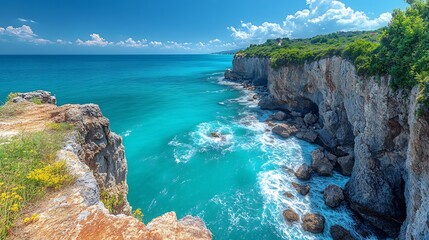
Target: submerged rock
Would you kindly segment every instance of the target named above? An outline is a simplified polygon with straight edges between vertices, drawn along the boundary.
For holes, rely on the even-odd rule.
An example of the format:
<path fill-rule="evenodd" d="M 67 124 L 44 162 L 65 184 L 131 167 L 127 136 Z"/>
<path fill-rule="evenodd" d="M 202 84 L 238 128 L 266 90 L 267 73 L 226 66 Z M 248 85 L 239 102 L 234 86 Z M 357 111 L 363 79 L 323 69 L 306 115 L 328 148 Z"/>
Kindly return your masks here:
<path fill-rule="evenodd" d="M 213 133 L 212 131 L 211 136 L 215 138 L 220 138 L 220 135 L 218 133 L 214 132 Z"/>
<path fill-rule="evenodd" d="M 298 179 L 303 180 L 309 180 L 311 178 L 312 168 L 306 164 L 302 164 L 295 173 L 295 175 Z"/>
<path fill-rule="evenodd" d="M 332 225 L 330 229 L 330 233 L 333 240 L 355 240 L 355 239 L 348 230 L 347 230 L 343 227 L 339 225 Z"/>
<path fill-rule="evenodd" d="M 286 221 L 291 223 L 294 222 L 299 221 L 299 215 L 294 211 L 290 208 L 289 208 L 285 210 L 284 210 L 282 214 L 285 220 Z"/>
<path fill-rule="evenodd" d="M 292 186 L 296 189 L 296 191 L 302 195 L 304 195 L 304 196 L 308 194 L 310 190 L 310 186 L 308 185 L 302 185 L 295 182 L 292 182 Z"/>
<path fill-rule="evenodd" d="M 284 194 L 283 192 L 283 195 L 291 199 L 295 198 L 294 197 L 294 195 L 293 194 L 289 192 L 285 192 Z"/>
<path fill-rule="evenodd" d="M 323 233 L 324 229 L 325 219 L 322 215 L 315 213 L 317 214 L 305 214 L 302 221 L 302 226 L 305 231 L 313 233 Z"/>
<path fill-rule="evenodd" d="M 344 196 L 343 191 L 339 186 L 335 185 L 329 185 L 324 191 L 323 197 L 324 195 L 324 201 L 326 205 L 332 208 L 335 208 L 339 206 L 344 199 Z"/>

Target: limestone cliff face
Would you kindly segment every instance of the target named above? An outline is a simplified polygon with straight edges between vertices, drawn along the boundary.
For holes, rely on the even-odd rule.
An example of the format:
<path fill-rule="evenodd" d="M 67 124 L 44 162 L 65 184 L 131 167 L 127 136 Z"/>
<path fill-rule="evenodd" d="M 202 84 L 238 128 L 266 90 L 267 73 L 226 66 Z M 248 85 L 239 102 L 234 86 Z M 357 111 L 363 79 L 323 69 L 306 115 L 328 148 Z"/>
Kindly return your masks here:
<path fill-rule="evenodd" d="M 268 72 L 268 82 L 269 96 L 261 100 L 260 105 L 267 108 L 284 110 L 288 112 L 297 112 L 303 115 L 309 111 L 319 115 L 319 122 L 321 129 L 317 131 L 319 143 L 337 155 L 354 155 L 355 163 L 350 180 L 346 187 L 347 197 L 351 207 L 365 219 L 391 236 L 397 236 L 405 219 L 409 222 L 416 221 L 412 219 L 420 211 L 420 215 L 427 216 L 429 196 L 424 192 L 414 198 L 415 192 L 429 191 L 424 185 L 428 183 L 428 168 L 423 163 L 427 160 L 428 148 L 421 145 L 422 129 L 427 129 L 427 123 L 415 119 L 414 95 L 402 90 L 395 91 L 389 88 L 389 77 L 367 79 L 359 77 L 353 64 L 339 57 L 332 57 L 313 62 L 274 69 L 251 58 L 237 57 L 234 61 L 231 76 L 247 76 L 241 72 L 248 72 L 250 76 L 255 72 Z M 423 225 L 405 228 L 406 234 L 427 234 L 428 227 Z M 424 165 L 426 169 L 419 167 L 419 175 L 415 174 L 411 162 Z M 237 68 L 240 74 L 234 74 Z M 420 210 L 415 209 L 420 205 Z"/>
<path fill-rule="evenodd" d="M 269 60 L 268 58 L 255 58 L 235 57 L 233 61 L 233 65 L 234 67 L 233 71 L 227 71 L 226 78 L 245 79 L 252 80 L 254 85 L 266 85 L 268 80 Z"/>
<path fill-rule="evenodd" d="M 43 118 L 39 116 L 29 119 L 34 125 L 47 125 L 52 122 L 63 123 L 72 123 L 74 127 L 73 133 L 69 134 L 62 150 L 57 153 L 57 160 L 66 161 L 68 169 L 75 179 L 74 183 L 46 197 L 28 209 L 25 215 L 38 214 L 38 220 L 30 224 L 25 224 L 18 220 L 10 236 L 11 239 L 152 239 L 157 240 L 165 239 L 211 239 L 212 235 L 201 219 L 190 216 L 178 220 L 174 212 L 167 213 L 153 220 L 147 225 L 133 217 L 128 216 L 131 210 L 127 200 L 128 187 L 126 182 L 127 166 L 121 137 L 110 131 L 108 119 L 103 116 L 98 106 L 93 104 L 83 105 L 67 105 L 59 107 L 54 106 L 52 101 L 44 101 L 42 105 L 27 104 L 24 112 L 43 112 Z M 123 204 L 114 210 L 119 214 L 111 214 L 100 199 L 101 191 L 107 191 L 110 195 L 122 199 Z M 25 96 L 33 94 L 33 93 L 19 95 L 13 102 L 30 101 Z M 25 117 L 31 118 L 32 114 Z"/>

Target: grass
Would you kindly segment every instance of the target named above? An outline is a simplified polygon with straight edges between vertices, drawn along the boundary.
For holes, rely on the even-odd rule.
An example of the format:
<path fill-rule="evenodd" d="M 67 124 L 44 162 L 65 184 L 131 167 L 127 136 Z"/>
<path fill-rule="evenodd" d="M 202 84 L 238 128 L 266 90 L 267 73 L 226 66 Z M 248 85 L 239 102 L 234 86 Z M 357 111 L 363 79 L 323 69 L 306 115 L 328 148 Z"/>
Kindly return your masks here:
<path fill-rule="evenodd" d="M 24 112 L 24 107 L 23 103 L 12 103 L 8 102 L 2 106 L 0 106 L 0 119 L 2 119 L 14 117 Z"/>
<path fill-rule="evenodd" d="M 47 193 L 57 190 L 71 182 L 72 178 L 67 171 L 66 165 L 64 161 L 55 161 L 56 153 L 61 148 L 61 144 L 68 129 L 70 129 L 70 125 L 62 124 L 53 124 L 49 129 L 42 132 L 30 133 L 23 133 L 10 139 L 1 141 L 0 146 L 0 239 L 5 239 L 15 220 L 20 215 L 20 211 L 30 203 L 39 199 Z M 39 218 L 35 215 L 24 219 L 25 223 L 30 224 Z"/>

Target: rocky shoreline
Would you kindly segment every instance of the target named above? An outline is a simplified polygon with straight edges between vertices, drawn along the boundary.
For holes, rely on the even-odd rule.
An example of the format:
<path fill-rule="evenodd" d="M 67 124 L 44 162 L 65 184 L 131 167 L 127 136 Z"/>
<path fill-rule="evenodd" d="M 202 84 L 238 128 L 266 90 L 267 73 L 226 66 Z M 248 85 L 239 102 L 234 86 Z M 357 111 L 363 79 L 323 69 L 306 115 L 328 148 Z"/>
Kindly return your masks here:
<path fill-rule="evenodd" d="M 416 87 L 411 92 L 399 89 L 393 91 L 389 86 L 390 76 L 383 76 L 378 79 L 359 77 L 352 63 L 340 57 L 332 57 L 310 62 L 273 69 L 269 59 L 235 56 L 233 62 L 233 69 L 225 71 L 225 78 L 241 82 L 248 87 L 254 84 L 256 89 L 268 89 L 260 96 L 259 107 L 277 111 L 267 123 L 275 134 L 284 137 L 294 136 L 322 147 L 312 154 L 313 162 L 310 166 L 301 166 L 295 176 L 305 179 L 310 178 L 312 170 L 321 176 L 329 176 L 333 170 L 350 177 L 343 194 L 345 200 L 352 210 L 358 214 L 363 221 L 389 237 L 424 239 L 429 236 L 429 228 L 420 223 L 429 219 L 429 210 L 424 206 L 429 200 L 428 192 L 429 188 L 424 184 L 429 178 L 427 161 L 429 144 L 429 138 L 422 133 L 429 130 L 429 116 L 416 117 L 415 112 L 418 107 L 416 103 Z M 334 231 L 344 232 L 342 228 L 335 226 Z M 305 194 L 306 189 L 301 186 L 296 187 Z"/>
<path fill-rule="evenodd" d="M 269 89 L 265 86 L 256 85 L 249 79 L 240 79 L 228 69 L 224 74 L 225 79 L 240 84 L 242 88 L 252 92 L 252 96 L 248 98 L 249 103 L 257 101 L 261 109 L 273 110 L 274 112 L 265 122 L 273 134 L 283 138 L 295 137 L 309 143 L 321 146 L 312 152 L 312 164 L 310 165 L 304 163 L 295 171 L 291 169 L 284 169 L 287 174 L 293 174 L 296 178 L 302 182 L 309 181 L 314 173 L 324 177 L 332 176 L 334 170 L 345 176 L 350 177 L 354 162 L 353 151 L 352 147 L 348 148 L 343 148 L 338 156 L 330 152 L 328 149 L 332 149 L 333 144 L 331 139 L 323 139 L 318 133 L 321 129 L 317 113 L 308 112 L 304 115 L 298 112 L 288 112 L 280 110 L 274 110 L 266 104 L 263 100 L 269 97 Z M 324 232 L 325 224 L 325 217 L 318 213 L 309 213 L 304 215 L 300 221 L 300 217 L 292 208 L 284 209 L 282 214 L 285 221 L 291 223 L 300 222 L 302 229 L 308 232 L 316 234 Z M 343 189 L 336 185 L 329 185 L 322 194 L 323 194 L 326 205 L 332 208 L 338 207 L 345 199 Z M 349 240 L 356 239 L 349 231 L 340 225 L 333 225 L 329 230 L 331 236 L 334 240 L 347 239 Z M 304 196 L 308 194 L 311 187 L 307 184 L 303 185 L 296 182 L 291 183 L 295 189 L 296 193 Z M 294 197 L 293 193 L 285 191 L 284 196 L 290 198 Z M 366 236 L 369 236 L 369 232 L 365 232 L 362 227 L 361 233 Z"/>

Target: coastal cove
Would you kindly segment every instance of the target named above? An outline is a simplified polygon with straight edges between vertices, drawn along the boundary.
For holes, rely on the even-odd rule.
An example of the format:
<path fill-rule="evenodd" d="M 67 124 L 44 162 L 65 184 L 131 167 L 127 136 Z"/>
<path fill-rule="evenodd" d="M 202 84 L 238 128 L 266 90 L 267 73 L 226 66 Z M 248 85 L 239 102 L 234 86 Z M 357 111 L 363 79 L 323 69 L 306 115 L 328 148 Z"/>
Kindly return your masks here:
<path fill-rule="evenodd" d="M 123 137 L 128 163 L 128 200 L 133 208 L 142 208 L 145 223 L 166 212 L 175 211 L 179 219 L 188 214 L 202 218 L 215 239 L 330 239 L 328 227 L 340 223 L 350 231 L 354 225 L 352 213 L 344 204 L 334 210 L 324 204 L 323 191 L 328 185 L 333 184 L 343 187 L 349 179 L 335 172 L 332 177 L 313 176 L 309 182 L 311 194 L 304 196 L 297 194 L 291 183 L 300 181 L 287 170 L 296 170 L 303 163 L 311 164 L 311 153 L 318 146 L 293 138 L 284 139 L 272 134 L 266 120 L 276 111 L 262 110 L 257 105 L 258 98 L 253 91 L 246 89 L 240 84 L 223 80 L 223 70 L 231 67 L 232 55 L 143 55 L 139 56 L 0 56 L 3 63 L 0 67 L 0 98 L 4 100 L 9 92 L 22 92 L 40 89 L 51 91 L 58 98 L 58 105 L 73 103 L 97 103 L 106 117 L 110 119 L 111 129 Z M 302 230 L 300 224 L 288 224 L 284 220 L 281 212 L 289 207 L 301 214 L 317 212 L 326 217 L 325 234 L 315 235 Z M 293 198 L 284 197 L 285 192 L 293 193 Z"/>

